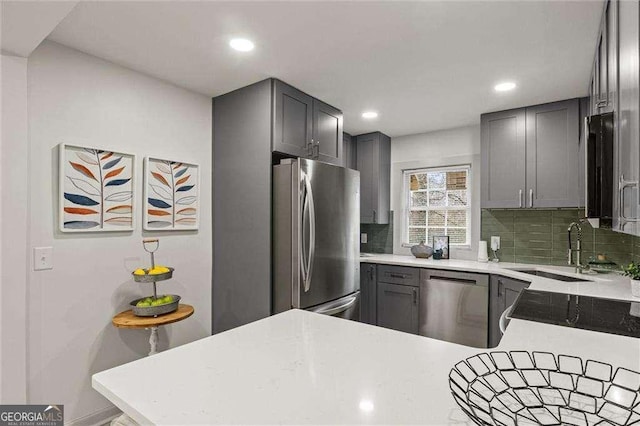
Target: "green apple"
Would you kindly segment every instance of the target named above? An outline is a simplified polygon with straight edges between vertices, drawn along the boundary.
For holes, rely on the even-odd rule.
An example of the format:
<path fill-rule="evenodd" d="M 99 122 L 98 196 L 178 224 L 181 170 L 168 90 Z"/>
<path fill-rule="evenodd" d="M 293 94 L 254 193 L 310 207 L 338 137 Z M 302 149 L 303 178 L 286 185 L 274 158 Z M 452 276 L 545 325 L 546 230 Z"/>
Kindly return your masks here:
<path fill-rule="evenodd" d="M 150 305 L 151 304 L 145 301 L 147 300 L 141 300 L 137 302 L 136 306 L 139 307 L 149 307 Z"/>

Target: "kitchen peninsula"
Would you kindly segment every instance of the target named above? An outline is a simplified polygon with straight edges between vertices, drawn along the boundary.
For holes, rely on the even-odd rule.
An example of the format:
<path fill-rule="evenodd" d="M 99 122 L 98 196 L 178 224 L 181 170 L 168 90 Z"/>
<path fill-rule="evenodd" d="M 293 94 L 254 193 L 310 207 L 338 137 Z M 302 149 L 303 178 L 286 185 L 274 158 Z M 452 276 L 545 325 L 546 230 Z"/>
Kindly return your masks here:
<path fill-rule="evenodd" d="M 188 424 L 459 424 L 469 421 L 450 395 L 448 377 L 450 369 L 459 361 L 481 352 L 511 350 L 547 351 L 557 354 L 568 354 L 609 363 L 616 367 L 640 370 L 640 340 L 633 338 L 512 319 L 499 346 L 494 349 L 483 350 L 299 310 L 292 310 L 94 375 L 92 386 L 138 423 L 164 425 Z M 578 295 L 582 285 L 589 294 L 596 295 L 600 291 L 626 299 L 624 281 L 613 279 L 588 283 L 569 283 Z M 451 260 L 437 264 L 448 269 L 475 268 L 516 274 L 502 266 Z M 366 262 L 382 261 L 437 263 L 400 256 L 375 258 L 365 258 Z M 552 289 L 548 279 L 532 276 L 530 289 Z M 562 283 L 560 291 L 572 290 Z"/>

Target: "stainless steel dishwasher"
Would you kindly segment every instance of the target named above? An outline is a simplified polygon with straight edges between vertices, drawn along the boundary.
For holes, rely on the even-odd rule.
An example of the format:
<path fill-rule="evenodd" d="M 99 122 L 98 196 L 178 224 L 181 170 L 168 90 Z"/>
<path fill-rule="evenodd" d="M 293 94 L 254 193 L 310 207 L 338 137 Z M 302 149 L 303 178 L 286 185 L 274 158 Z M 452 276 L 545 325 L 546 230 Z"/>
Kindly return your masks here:
<path fill-rule="evenodd" d="M 420 276 L 419 335 L 479 348 L 488 348 L 488 313 L 489 291 L 489 275 L 462 272 L 421 269 Z"/>

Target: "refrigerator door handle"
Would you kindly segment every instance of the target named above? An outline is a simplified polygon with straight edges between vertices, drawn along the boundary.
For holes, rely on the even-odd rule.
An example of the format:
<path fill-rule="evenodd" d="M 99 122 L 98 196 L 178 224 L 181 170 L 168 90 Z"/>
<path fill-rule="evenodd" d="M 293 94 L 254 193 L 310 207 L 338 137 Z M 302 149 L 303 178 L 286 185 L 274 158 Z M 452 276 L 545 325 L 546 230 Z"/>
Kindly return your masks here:
<path fill-rule="evenodd" d="M 305 203 L 308 203 L 309 220 L 310 229 L 309 236 L 310 234 L 309 243 L 308 258 L 306 268 L 306 276 L 304 282 L 304 291 L 308 292 L 310 289 L 311 280 L 313 271 L 315 252 L 316 227 L 315 210 L 312 187 L 308 175 L 303 173 L 303 179 L 306 190 L 306 194 Z M 304 234 L 304 227 L 302 231 Z"/>
<path fill-rule="evenodd" d="M 306 181 L 307 178 L 305 173 L 301 171 L 301 200 L 302 208 L 300 214 L 301 216 L 300 221 L 299 242 L 298 246 L 299 248 L 299 252 L 298 256 L 300 260 L 299 263 L 300 272 L 302 277 L 302 281 L 306 292 L 308 272 L 307 269 L 308 266 L 307 247 L 305 231 L 305 215 L 308 209 L 308 197 Z"/>
<path fill-rule="evenodd" d="M 336 307 L 332 307 L 325 309 L 314 311 L 315 313 L 327 315 L 334 315 L 342 312 L 348 309 L 355 304 L 357 300 L 357 296 L 352 296 L 347 302 Z"/>

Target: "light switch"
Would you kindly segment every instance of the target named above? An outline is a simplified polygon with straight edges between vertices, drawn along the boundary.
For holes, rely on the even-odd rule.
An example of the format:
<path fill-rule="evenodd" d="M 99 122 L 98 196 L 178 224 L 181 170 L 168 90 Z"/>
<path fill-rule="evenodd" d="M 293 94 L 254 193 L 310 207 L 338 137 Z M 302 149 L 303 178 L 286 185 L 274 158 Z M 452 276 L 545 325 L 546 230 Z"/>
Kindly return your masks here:
<path fill-rule="evenodd" d="M 362 244 L 366 244 L 368 241 L 368 237 L 366 233 L 361 233 L 361 242 Z"/>
<path fill-rule="evenodd" d="M 35 271 L 42 270 L 48 270 L 53 269 L 53 247 L 35 247 L 34 250 L 34 257 L 33 262 Z"/>

